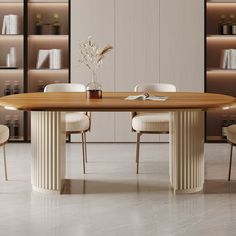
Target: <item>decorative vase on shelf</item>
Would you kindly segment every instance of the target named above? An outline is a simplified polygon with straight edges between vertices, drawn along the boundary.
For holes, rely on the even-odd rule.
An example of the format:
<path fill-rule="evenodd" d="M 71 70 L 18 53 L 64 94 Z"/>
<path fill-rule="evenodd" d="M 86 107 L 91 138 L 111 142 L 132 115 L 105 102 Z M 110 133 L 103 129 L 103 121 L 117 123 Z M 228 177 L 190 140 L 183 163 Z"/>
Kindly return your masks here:
<path fill-rule="evenodd" d="M 102 87 L 97 81 L 96 75 L 96 71 L 93 71 L 92 74 L 92 80 L 91 82 L 87 84 L 86 89 L 86 97 L 89 99 L 98 99 L 102 98 Z"/>

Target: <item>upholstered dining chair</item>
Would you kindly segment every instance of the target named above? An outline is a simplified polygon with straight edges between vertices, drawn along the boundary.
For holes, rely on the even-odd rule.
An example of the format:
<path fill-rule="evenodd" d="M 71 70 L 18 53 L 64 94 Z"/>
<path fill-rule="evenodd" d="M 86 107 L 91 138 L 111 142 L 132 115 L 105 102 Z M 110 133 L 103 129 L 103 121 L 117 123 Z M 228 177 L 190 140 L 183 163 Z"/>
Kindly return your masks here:
<path fill-rule="evenodd" d="M 142 134 L 165 134 L 169 133 L 169 113 L 167 112 L 157 112 L 153 113 L 149 112 L 133 112 L 132 115 L 132 131 L 136 132 L 137 134 L 136 153 L 137 175 L 139 172 L 139 163 L 140 143 L 140 138 Z M 175 85 L 171 84 L 157 83 L 154 83 L 150 84 L 140 84 L 136 85 L 134 91 L 137 92 L 147 93 L 150 92 L 176 92 L 176 88 Z"/>
<path fill-rule="evenodd" d="M 5 146 L 9 138 L 9 129 L 8 127 L 4 125 L 0 125 L 0 146 L 4 147 L 3 148 L 3 152 L 4 168 L 5 176 L 5 180 L 8 180 L 7 171 L 6 157 L 6 153 Z"/>
<path fill-rule="evenodd" d="M 236 125 L 231 125 L 227 127 L 226 131 L 227 137 L 227 141 L 229 142 L 231 146 L 230 153 L 230 160 L 229 164 L 228 177 L 228 181 L 230 181 L 231 177 L 231 173 L 232 161 L 233 151 L 233 147 L 236 146 Z"/>
<path fill-rule="evenodd" d="M 82 144 L 83 164 L 83 171 L 84 175 L 86 173 L 86 169 L 85 162 L 87 162 L 87 149 L 86 136 L 86 132 L 90 130 L 91 124 L 91 114 L 88 112 L 67 112 L 65 113 L 66 133 L 67 135 L 72 134 L 80 133 L 82 137 Z M 51 84 L 47 85 L 44 89 L 44 92 L 85 92 L 86 90 L 85 86 L 83 84 L 67 83 L 53 83 L 55 84 Z"/>

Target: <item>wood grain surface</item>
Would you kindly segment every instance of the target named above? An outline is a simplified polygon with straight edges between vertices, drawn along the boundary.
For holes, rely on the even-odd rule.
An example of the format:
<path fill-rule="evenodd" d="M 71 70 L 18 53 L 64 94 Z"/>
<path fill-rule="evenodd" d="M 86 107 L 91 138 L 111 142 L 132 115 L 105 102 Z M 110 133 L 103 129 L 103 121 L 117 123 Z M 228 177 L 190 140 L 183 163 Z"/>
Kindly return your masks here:
<path fill-rule="evenodd" d="M 103 99 L 87 99 L 85 93 L 61 93 L 29 93 L 6 96 L 0 98 L 0 106 L 6 109 L 12 109 L 30 111 L 148 111 L 163 110 L 196 109 L 206 110 L 220 108 L 229 108 L 236 105 L 236 99 L 233 97 L 219 94 L 201 93 L 180 92 L 168 93 L 150 93 L 150 95 L 161 96 L 166 96 L 169 98 L 165 101 L 129 100 L 125 100 L 126 97 L 130 95 L 138 95 L 141 93 L 127 92 L 103 92 Z"/>

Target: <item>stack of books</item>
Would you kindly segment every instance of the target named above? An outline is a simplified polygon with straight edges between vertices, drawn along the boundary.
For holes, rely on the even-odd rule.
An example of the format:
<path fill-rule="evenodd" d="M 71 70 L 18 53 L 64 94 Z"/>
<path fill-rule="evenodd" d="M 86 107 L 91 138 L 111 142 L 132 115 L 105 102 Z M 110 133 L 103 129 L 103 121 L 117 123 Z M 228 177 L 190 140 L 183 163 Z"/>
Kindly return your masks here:
<path fill-rule="evenodd" d="M 53 70 L 60 69 L 61 69 L 61 49 L 54 49 L 48 50 L 40 49 L 38 55 L 36 67 L 37 69 L 41 69 L 48 59 L 49 59 L 49 69 L 55 69 Z"/>
<path fill-rule="evenodd" d="M 4 15 L 2 29 L 2 34 L 17 34 L 19 33 L 18 26 L 18 15 L 14 15 L 10 14 L 11 15 Z"/>
<path fill-rule="evenodd" d="M 220 68 L 223 69 L 236 69 L 236 49 L 226 49 L 222 51 L 221 59 L 220 64 Z"/>

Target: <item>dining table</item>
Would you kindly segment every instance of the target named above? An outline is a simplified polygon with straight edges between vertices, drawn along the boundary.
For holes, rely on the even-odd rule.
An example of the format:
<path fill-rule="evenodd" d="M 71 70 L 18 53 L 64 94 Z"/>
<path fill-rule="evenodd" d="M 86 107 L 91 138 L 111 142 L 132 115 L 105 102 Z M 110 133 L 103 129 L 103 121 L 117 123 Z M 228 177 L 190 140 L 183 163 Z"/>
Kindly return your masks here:
<path fill-rule="evenodd" d="M 65 157 L 66 136 L 65 127 L 65 112 L 154 112 L 166 111 L 170 113 L 169 130 L 169 173 L 170 185 L 175 193 L 193 193 L 202 191 L 204 184 L 204 115 L 206 111 L 213 110 L 226 110 L 236 106 L 236 98 L 229 96 L 220 94 L 193 92 L 156 92 L 150 93 L 150 96 L 159 97 L 165 97 L 165 99 L 146 100 L 148 99 L 127 100 L 127 96 L 133 96 L 140 95 L 140 92 L 103 92 L 102 98 L 96 99 L 88 99 L 85 92 L 54 92 L 42 93 L 38 92 L 36 93 L 27 93 L 5 96 L 0 98 L 0 105 L 3 109 L 29 111 L 31 114 L 31 144 L 32 148 L 31 171 L 31 182 L 33 190 L 42 193 L 61 193 L 65 182 L 65 168 L 66 164 Z"/>

